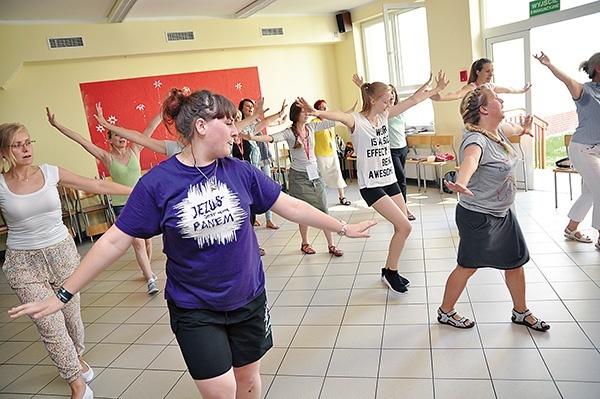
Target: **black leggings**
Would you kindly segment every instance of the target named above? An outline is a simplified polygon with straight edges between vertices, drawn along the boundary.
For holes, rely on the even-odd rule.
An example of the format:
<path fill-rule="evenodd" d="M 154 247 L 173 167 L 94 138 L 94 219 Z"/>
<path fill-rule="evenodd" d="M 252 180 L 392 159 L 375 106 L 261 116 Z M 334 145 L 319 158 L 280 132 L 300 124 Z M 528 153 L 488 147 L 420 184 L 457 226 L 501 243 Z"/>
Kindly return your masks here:
<path fill-rule="evenodd" d="M 408 151 L 408 146 L 398 149 L 391 149 L 391 155 L 395 173 L 399 187 L 405 201 L 406 203 L 406 180 L 405 167 Z"/>

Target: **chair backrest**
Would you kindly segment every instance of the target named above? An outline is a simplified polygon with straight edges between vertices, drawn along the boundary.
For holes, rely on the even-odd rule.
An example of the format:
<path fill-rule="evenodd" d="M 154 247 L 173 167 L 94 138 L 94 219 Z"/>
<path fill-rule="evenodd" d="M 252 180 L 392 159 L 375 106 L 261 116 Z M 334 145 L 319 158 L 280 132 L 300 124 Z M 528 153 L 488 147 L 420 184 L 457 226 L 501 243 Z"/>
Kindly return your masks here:
<path fill-rule="evenodd" d="M 518 150 L 520 153 L 520 158 L 523 159 L 525 158 L 525 154 L 521 143 L 522 139 L 522 136 L 516 135 L 511 135 L 513 136 L 508 136 L 508 139 L 511 143 L 516 144 L 517 144 Z"/>
<path fill-rule="evenodd" d="M 433 151 L 438 145 L 443 146 L 449 146 L 451 149 L 455 158 L 457 167 L 459 164 L 458 155 L 456 150 L 454 146 L 455 140 L 455 135 L 436 135 L 431 137 L 431 146 Z"/>
<path fill-rule="evenodd" d="M 408 135 L 406 138 L 408 147 L 414 151 L 415 155 L 420 155 L 418 149 L 425 149 L 427 153 L 423 155 L 428 155 L 431 151 L 431 142 L 432 136 L 428 135 L 420 135 L 416 134 L 414 135 Z"/>
<path fill-rule="evenodd" d="M 565 134 L 564 137 L 564 144 L 567 149 L 569 146 L 573 135 L 571 134 Z"/>

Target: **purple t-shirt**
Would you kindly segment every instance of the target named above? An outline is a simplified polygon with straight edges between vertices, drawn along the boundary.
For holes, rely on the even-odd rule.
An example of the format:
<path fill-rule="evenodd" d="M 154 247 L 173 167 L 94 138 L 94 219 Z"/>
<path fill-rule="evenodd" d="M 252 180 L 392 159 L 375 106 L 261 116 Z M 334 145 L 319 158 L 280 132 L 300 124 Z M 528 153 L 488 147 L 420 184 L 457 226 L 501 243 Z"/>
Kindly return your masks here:
<path fill-rule="evenodd" d="M 175 157 L 171 157 L 155 167 L 142 177 L 134 188 L 124 209 L 116 223 L 117 227 L 130 236 L 142 238 L 163 234 L 163 252 L 167 255 L 166 269 L 167 277 L 165 297 L 181 308 L 229 311 L 245 305 L 257 297 L 264 289 L 265 279 L 257 241 L 250 219 L 250 213 L 261 214 L 268 210 L 276 201 L 282 188 L 267 175 L 247 162 L 229 157 L 217 160 L 218 168 L 215 162 L 201 169 L 210 182 L 194 167 L 184 165 Z"/>

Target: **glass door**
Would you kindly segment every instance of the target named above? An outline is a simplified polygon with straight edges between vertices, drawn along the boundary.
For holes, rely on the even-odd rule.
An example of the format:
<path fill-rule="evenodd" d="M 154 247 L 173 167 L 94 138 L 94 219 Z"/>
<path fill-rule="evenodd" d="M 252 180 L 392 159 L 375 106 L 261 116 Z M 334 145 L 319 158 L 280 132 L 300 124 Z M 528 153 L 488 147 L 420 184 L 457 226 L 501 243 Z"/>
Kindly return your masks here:
<path fill-rule="evenodd" d="M 530 80 L 531 55 L 529 36 L 529 30 L 505 35 L 488 38 L 485 43 L 488 56 L 493 62 L 494 68 L 493 83 L 498 86 L 519 89 L 523 88 Z M 545 126 L 539 126 L 538 129 L 534 128 L 534 139 L 527 136 L 522 138 L 520 144 L 523 150 L 525 162 L 518 164 L 517 180 L 524 183 L 519 183 L 519 188 L 524 188 L 525 180 L 529 189 L 535 187 L 533 168 L 540 167 L 540 160 L 544 158 L 545 148 L 545 136 L 543 130 L 539 130 Z M 519 116 L 531 114 L 531 90 L 523 94 L 498 94 L 504 102 L 505 117 L 508 121 L 517 120 Z M 536 126 L 540 123 L 539 119 L 535 119 Z"/>

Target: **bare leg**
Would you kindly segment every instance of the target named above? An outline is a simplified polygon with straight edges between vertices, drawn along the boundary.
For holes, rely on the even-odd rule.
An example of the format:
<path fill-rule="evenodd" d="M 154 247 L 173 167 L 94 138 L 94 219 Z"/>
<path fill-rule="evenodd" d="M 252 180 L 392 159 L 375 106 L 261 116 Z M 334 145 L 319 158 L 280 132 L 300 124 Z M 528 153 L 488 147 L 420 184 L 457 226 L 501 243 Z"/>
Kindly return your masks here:
<path fill-rule="evenodd" d="M 513 307 L 517 312 L 522 313 L 528 310 L 526 299 L 526 287 L 524 271 L 523 267 L 518 267 L 518 268 L 505 271 L 506 284 L 513 300 Z M 533 314 L 526 317 L 525 320 L 532 324 L 538 320 Z"/>
<path fill-rule="evenodd" d="M 137 262 L 144 275 L 145 279 L 149 280 L 153 277 L 153 273 L 151 268 L 150 261 L 148 255 L 146 243 L 144 239 L 136 238 L 133 242 L 133 246 Z"/>
<path fill-rule="evenodd" d="M 236 398 L 236 380 L 234 374 L 233 369 L 230 370 L 219 376 L 213 378 L 202 380 L 194 380 L 195 383 L 203 399 L 232 399 Z"/>
<path fill-rule="evenodd" d="M 69 384 L 71 391 L 71 399 L 81 399 L 85 393 L 86 387 L 86 385 L 81 376 L 80 375 L 77 379 Z"/>
<path fill-rule="evenodd" d="M 299 224 L 299 230 L 301 235 L 302 243 L 303 244 L 309 244 L 308 237 L 309 226 L 307 225 L 305 225 Z"/>
<path fill-rule="evenodd" d="M 233 369 L 237 386 L 236 395 L 236 399 L 260 399 L 262 386 L 260 375 L 260 360 L 245 366 L 236 368 Z"/>
<path fill-rule="evenodd" d="M 401 194 L 391 197 L 385 196 L 376 201 L 372 206 L 377 212 L 394 225 L 394 233 L 390 241 L 387 260 L 386 261 L 386 268 L 392 270 L 398 270 L 398 263 L 407 238 L 412 230 L 412 226 L 406 217 L 406 206 Z"/>
<path fill-rule="evenodd" d="M 457 265 L 456 267 L 449 276 L 446 283 L 445 290 L 442 303 L 440 307 L 443 312 L 447 313 L 453 310 L 466 285 L 469 278 L 475 273 L 477 269 L 467 268 Z"/>
<path fill-rule="evenodd" d="M 150 262 L 152 261 L 152 239 L 144 239 L 145 243 L 147 256 Z"/>

